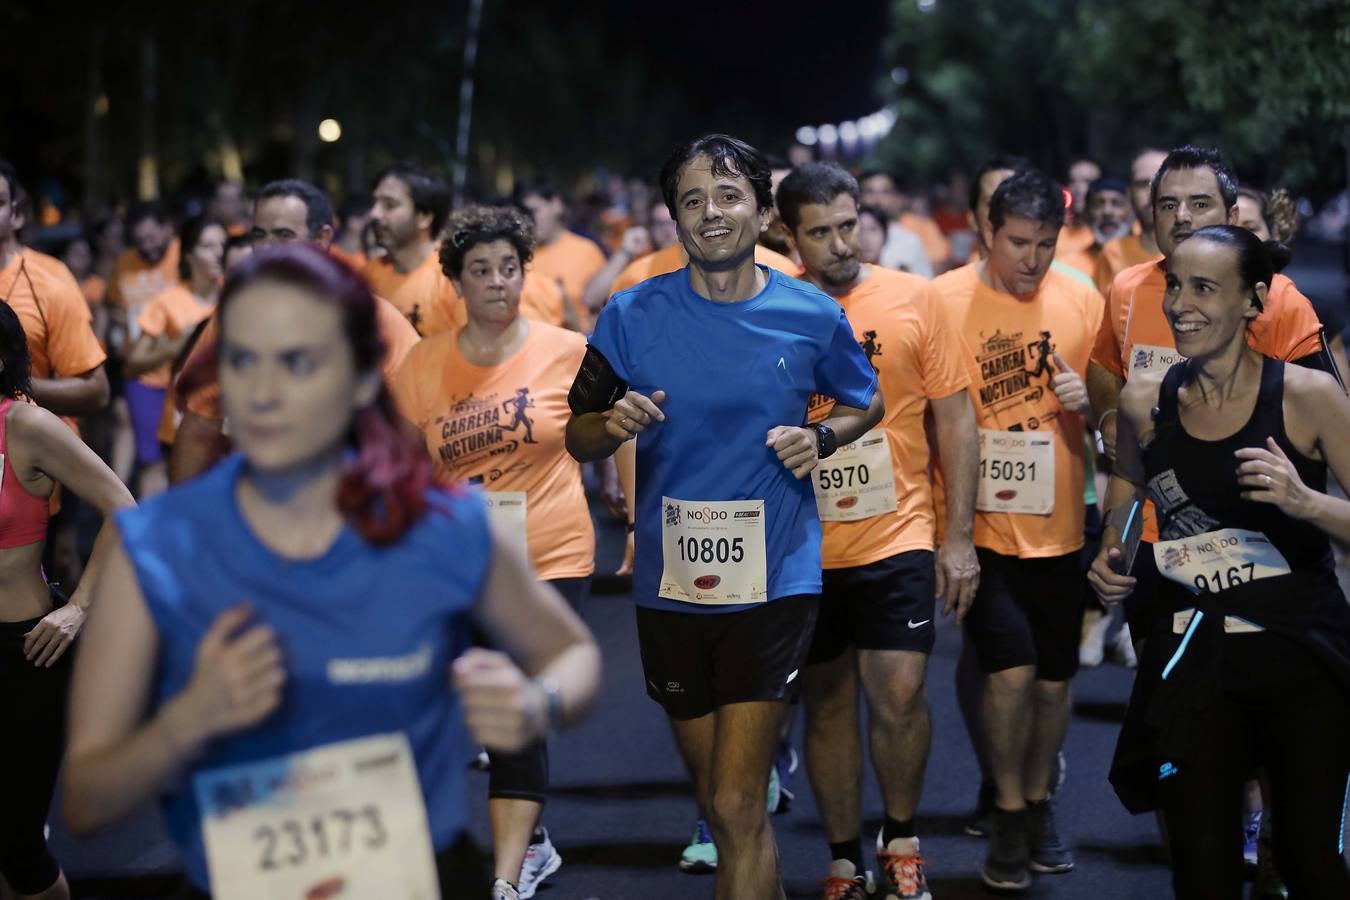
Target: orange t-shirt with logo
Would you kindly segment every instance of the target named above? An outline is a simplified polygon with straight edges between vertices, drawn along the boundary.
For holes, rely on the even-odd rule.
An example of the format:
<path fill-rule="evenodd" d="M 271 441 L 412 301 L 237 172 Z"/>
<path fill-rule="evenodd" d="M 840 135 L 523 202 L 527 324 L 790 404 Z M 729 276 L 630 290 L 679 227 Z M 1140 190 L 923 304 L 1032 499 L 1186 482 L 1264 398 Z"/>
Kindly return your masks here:
<path fill-rule="evenodd" d="M 1108 293 L 1117 274 L 1130 267 L 1162 258 L 1159 252 L 1148 252 L 1144 247 L 1138 234 L 1131 234 L 1111 241 L 1102 247 L 1097 257 L 1094 271 L 1091 273 L 1098 288 L 1104 296 Z"/>
<path fill-rule="evenodd" d="M 1024 558 L 1060 556 L 1080 549 L 1084 542 L 1084 416 L 1065 411 L 1048 383 L 1057 372 L 1052 356 L 1057 353 L 1078 375 L 1084 375 L 1103 313 L 1102 298 L 1093 287 L 1050 269 L 1036 292 L 1028 300 L 997 291 L 982 282 L 978 263 L 941 276 L 932 283 L 961 339 L 964 359 L 971 381 L 971 398 L 980 429 L 1054 434 L 1054 504 L 1047 515 L 977 511 L 975 516 L 974 544 L 997 553 Z"/>
<path fill-rule="evenodd" d="M 214 303 L 205 303 L 196 298 L 186 286 L 180 283 L 153 298 L 143 307 L 138 322 L 143 333 L 155 338 L 166 334 L 173 339 L 192 331 L 196 325 L 210 316 L 214 308 Z M 170 382 L 172 362 L 166 362 L 158 368 L 142 375 L 138 380 L 150 387 L 167 388 Z"/>
<path fill-rule="evenodd" d="M 156 263 L 148 263 L 134 247 L 126 249 L 117 257 L 107 291 L 108 302 L 124 307 L 128 313 L 128 321 L 137 322 L 141 308 L 155 296 L 178 284 L 180 280 L 178 264 L 180 251 L 179 241 L 175 238 L 169 244 L 162 258 Z"/>
<path fill-rule="evenodd" d="M 919 236 L 926 255 L 935 267 L 949 258 L 951 252 L 950 241 L 933 219 L 919 213 L 905 212 L 898 218 L 898 224 Z"/>
<path fill-rule="evenodd" d="M 531 268 L 542 276 L 560 284 L 583 329 L 589 331 L 591 316 L 584 303 L 584 292 L 589 282 L 606 264 L 605 255 L 595 243 L 568 230 L 563 230 L 559 238 L 549 245 L 537 245 L 534 251 Z"/>
<path fill-rule="evenodd" d="M 682 244 L 678 241 L 670 245 L 633 261 L 616 278 L 610 290 L 611 296 L 636 285 L 650 278 L 676 271 L 687 266 L 688 260 Z M 755 261 L 793 277 L 800 277 L 802 268 L 787 257 L 757 243 L 754 250 Z"/>
<path fill-rule="evenodd" d="M 381 365 L 384 383 L 392 390 L 396 374 L 408 352 L 420 339 L 417 333 L 398 308 L 378 295 L 375 299 L 377 326 L 386 345 L 386 353 Z M 219 381 L 215 380 L 198 388 L 185 398 L 184 408 L 199 416 L 218 421 L 222 419 Z M 183 368 L 192 365 L 207 348 L 214 348 L 218 340 L 218 316 L 212 314 Z"/>
<path fill-rule="evenodd" d="M 526 542 L 539 577 L 544 580 L 587 577 L 594 571 L 594 531 L 582 484 L 580 464 L 565 450 L 565 429 L 571 415 L 567 397 L 585 352 L 586 340 L 580 334 L 533 321 L 525 342 L 510 358 L 491 368 L 471 364 L 458 348 L 459 331 L 427 338 L 410 351 L 395 380 L 394 393 L 402 413 L 422 431 L 440 479 L 477 483 L 490 492 L 524 492 Z"/>
<path fill-rule="evenodd" d="M 15 310 L 26 335 L 31 362 L 31 375 L 36 378 L 58 378 L 83 376 L 100 366 L 107 358 L 92 329 L 92 314 L 79 286 L 67 267 L 56 258 L 22 247 L 0 271 L 0 296 Z"/>
<path fill-rule="evenodd" d="M 426 336 L 464 324 L 464 313 L 452 283 L 442 270 L 438 250 L 434 248 L 419 266 L 407 273 L 399 272 L 389 257 L 370 260 L 363 270 L 373 292 L 389 301 L 407 318 L 419 335 Z"/>
<path fill-rule="evenodd" d="M 914 550 L 933 550 L 935 542 L 933 498 L 929 475 L 929 448 L 924 431 L 924 419 L 929 400 L 947 397 L 968 388 L 969 378 L 959 344 L 931 282 L 918 276 L 871 266 L 869 275 L 849 293 L 836 299 L 845 311 L 859 343 L 877 373 L 886 408 L 884 419 L 875 427 L 884 430 L 889 444 L 897 501 L 896 512 L 848 522 L 823 522 L 822 566 L 826 569 L 858 567 Z M 815 394 L 808 415 L 813 422 L 827 418 L 835 401 Z"/>

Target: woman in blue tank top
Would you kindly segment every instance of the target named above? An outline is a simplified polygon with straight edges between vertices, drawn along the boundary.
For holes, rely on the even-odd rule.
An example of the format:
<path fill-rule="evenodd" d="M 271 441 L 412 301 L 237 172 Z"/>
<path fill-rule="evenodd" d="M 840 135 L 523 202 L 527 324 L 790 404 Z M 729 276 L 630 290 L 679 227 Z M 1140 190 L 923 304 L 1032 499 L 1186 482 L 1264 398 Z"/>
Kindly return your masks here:
<path fill-rule="evenodd" d="M 430 462 L 417 437 L 404 432 L 380 377 L 381 347 L 373 297 L 363 280 L 316 249 L 292 246 L 256 254 L 229 277 L 220 299 L 222 336 L 216 361 L 235 454 L 204 475 L 117 517 L 120 544 L 95 587 L 96 604 L 75 671 L 65 792 L 66 819 L 78 834 L 107 824 L 157 794 L 194 887 L 224 900 L 268 896 L 462 896 L 487 894 L 487 876 L 468 841 L 464 772 L 475 742 L 513 751 L 582 716 L 598 688 L 599 654 L 586 628 L 552 589 L 537 582 L 524 555 L 491 531 L 480 494 L 468 489 L 445 491 L 430 487 Z M 474 624 L 507 654 L 467 649 Z"/>
<path fill-rule="evenodd" d="M 1153 547 L 1161 597 L 1170 612 L 1149 635 L 1110 777 L 1124 804 L 1134 812 L 1161 808 L 1166 820 L 1177 897 L 1240 898 L 1243 893 L 1242 801 L 1244 781 L 1260 766 L 1270 779 L 1275 864 L 1294 898 L 1350 897 L 1350 875 L 1343 857 L 1344 815 L 1350 783 L 1350 609 L 1338 584 L 1329 538 L 1350 541 L 1350 502 L 1326 494 L 1328 466 L 1343 485 L 1350 480 L 1350 401 L 1332 376 L 1261 356 L 1246 341 L 1246 324 L 1259 313 L 1275 270 L 1271 252 L 1250 231 L 1226 225 L 1200 228 L 1169 257 L 1164 309 L 1184 360 L 1165 372 L 1130 380 L 1121 396 L 1118 454 L 1107 506 L 1117 508 L 1148 494 L 1158 511 L 1160 539 Z M 1132 591 L 1114 522 L 1088 575 L 1102 600 L 1117 603 Z"/>

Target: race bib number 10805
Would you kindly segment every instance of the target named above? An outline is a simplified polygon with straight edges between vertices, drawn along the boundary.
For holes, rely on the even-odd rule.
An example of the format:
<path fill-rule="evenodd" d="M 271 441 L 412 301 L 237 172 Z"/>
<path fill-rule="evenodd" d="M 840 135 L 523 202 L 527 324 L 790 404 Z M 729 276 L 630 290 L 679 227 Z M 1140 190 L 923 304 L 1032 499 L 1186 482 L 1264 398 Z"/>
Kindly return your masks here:
<path fill-rule="evenodd" d="M 763 500 L 713 501 L 688 501 L 662 497 L 662 544 L 664 564 L 659 593 L 662 598 L 702 604 L 738 604 L 764 602 L 768 600 L 764 508 Z"/>

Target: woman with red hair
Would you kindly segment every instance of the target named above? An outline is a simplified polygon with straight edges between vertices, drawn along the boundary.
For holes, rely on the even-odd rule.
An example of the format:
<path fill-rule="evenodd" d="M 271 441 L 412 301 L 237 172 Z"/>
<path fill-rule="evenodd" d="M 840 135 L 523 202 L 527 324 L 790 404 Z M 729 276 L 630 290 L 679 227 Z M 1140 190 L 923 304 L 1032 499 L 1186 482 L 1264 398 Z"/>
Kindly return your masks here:
<path fill-rule="evenodd" d="M 597 689 L 600 657 L 588 631 L 553 589 L 537 581 L 523 552 L 491 528 L 480 493 L 431 487 L 431 464 L 416 438 L 404 432 L 379 374 L 382 350 L 373 297 L 361 277 L 312 247 L 292 246 L 256 253 L 228 278 L 221 295 L 217 369 L 235 453 L 209 472 L 116 519 L 120 542 L 93 591 L 98 601 L 76 668 L 65 791 L 65 813 L 73 831 L 90 832 L 158 793 L 193 886 L 218 898 L 308 894 L 336 888 L 361 896 L 467 895 L 466 886 L 488 890 L 483 864 L 468 840 L 464 774 L 472 739 L 495 749 L 516 750 L 583 716 Z M 475 625 L 506 653 L 466 648 Z"/>

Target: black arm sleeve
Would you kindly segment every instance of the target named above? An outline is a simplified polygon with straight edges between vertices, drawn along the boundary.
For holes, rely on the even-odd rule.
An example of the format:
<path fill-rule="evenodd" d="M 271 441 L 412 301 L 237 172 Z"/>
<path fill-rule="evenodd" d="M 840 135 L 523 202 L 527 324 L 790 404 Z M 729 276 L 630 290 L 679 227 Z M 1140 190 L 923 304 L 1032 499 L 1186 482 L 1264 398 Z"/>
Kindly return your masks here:
<path fill-rule="evenodd" d="M 568 395 L 569 406 L 574 415 L 607 411 L 628 391 L 628 385 L 622 381 L 604 356 L 592 346 L 588 345 L 580 368 Z"/>

